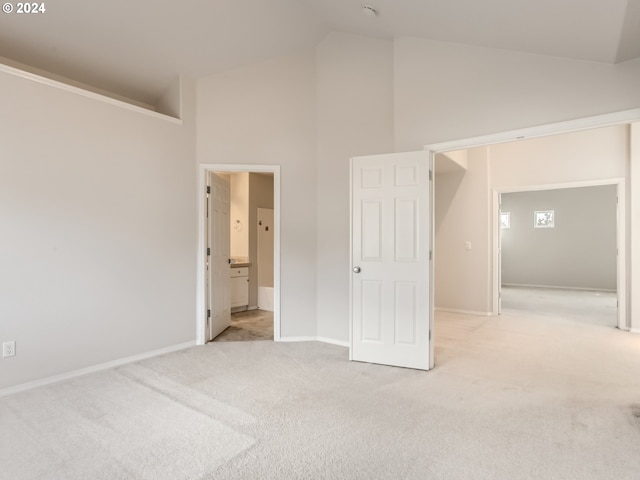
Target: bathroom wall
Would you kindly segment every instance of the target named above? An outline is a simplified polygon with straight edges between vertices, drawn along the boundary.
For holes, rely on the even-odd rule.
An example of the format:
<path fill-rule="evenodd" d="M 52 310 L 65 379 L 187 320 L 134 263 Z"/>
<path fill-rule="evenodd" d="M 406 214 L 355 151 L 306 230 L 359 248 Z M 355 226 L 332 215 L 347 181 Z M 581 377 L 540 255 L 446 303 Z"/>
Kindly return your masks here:
<path fill-rule="evenodd" d="M 249 221 L 248 225 L 249 247 L 249 258 L 252 263 L 249 273 L 249 304 L 250 308 L 257 307 L 258 303 L 258 256 L 257 252 L 258 242 L 257 216 L 258 208 L 274 209 L 274 189 L 273 174 L 257 173 L 249 173 Z"/>
<path fill-rule="evenodd" d="M 249 219 L 249 173 L 243 172 L 230 174 L 230 185 L 231 189 L 230 194 L 230 254 L 232 258 L 249 258 L 249 237 L 248 233 Z"/>

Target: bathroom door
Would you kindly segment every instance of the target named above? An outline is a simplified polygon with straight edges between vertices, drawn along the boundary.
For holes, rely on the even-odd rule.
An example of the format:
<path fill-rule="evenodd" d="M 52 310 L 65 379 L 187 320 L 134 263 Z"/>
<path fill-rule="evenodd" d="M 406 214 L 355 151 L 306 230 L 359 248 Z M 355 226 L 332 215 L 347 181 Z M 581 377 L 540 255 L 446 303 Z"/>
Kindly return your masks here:
<path fill-rule="evenodd" d="M 431 347 L 432 316 L 430 283 L 431 273 L 431 196 L 430 163 L 428 152 L 405 153 L 351 158 L 351 334 L 350 357 L 353 360 L 427 370 L 431 367 Z"/>
<path fill-rule="evenodd" d="M 228 327 L 231 323 L 230 304 L 230 269 L 229 265 L 230 251 L 230 184 L 228 180 L 212 172 L 208 172 L 207 183 L 208 188 L 207 209 L 207 245 L 208 249 L 207 274 L 207 340 L 211 341 Z"/>

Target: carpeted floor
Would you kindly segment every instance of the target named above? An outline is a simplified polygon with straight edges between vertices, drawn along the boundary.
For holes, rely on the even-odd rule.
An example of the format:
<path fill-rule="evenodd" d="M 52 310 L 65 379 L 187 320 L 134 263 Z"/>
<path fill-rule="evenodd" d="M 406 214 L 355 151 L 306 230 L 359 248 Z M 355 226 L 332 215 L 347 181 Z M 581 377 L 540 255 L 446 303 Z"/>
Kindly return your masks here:
<path fill-rule="evenodd" d="M 617 327 L 617 294 L 613 292 L 591 291 L 564 289 L 516 287 L 502 286 L 502 305 L 504 313 L 519 313 L 527 312 L 575 321 L 578 324 L 588 324 Z"/>
<path fill-rule="evenodd" d="M 511 313 L 495 318 L 438 313 L 436 321 L 436 368 L 430 373 L 347 361 L 348 349 L 323 343 L 223 342 L 198 347 L 14 395 L 0 398 L 0 478 L 16 480 L 49 479 L 191 479 L 195 480 L 244 479 L 638 479 L 640 470 L 640 336 L 559 316 Z"/>
<path fill-rule="evenodd" d="M 214 342 L 239 341 L 273 340 L 274 336 L 273 323 L 273 312 L 269 311 L 256 309 L 231 314 L 231 325 L 223 332 L 214 339 Z"/>

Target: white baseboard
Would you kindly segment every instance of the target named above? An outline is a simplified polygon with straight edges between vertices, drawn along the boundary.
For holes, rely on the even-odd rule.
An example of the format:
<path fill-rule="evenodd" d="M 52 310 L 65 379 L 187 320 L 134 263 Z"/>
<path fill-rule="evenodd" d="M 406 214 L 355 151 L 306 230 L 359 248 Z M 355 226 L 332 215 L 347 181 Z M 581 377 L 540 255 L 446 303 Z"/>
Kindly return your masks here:
<path fill-rule="evenodd" d="M 9 395 L 39 387 L 66 380 L 101 371 L 146 359 L 189 348 L 196 345 L 196 341 L 191 341 L 185 343 L 171 346 L 119 359 L 66 373 L 53 376 L 17 385 L 0 390 L 0 397 Z"/>
<path fill-rule="evenodd" d="M 342 341 L 328 338 L 324 337 L 317 337 L 317 341 L 321 342 L 335 345 L 345 347 L 349 347 L 350 345 L 348 341 Z"/>
<path fill-rule="evenodd" d="M 436 307 L 433 311 L 440 312 L 455 313 L 460 314 L 480 316 L 487 316 L 485 317 L 493 316 L 493 312 L 486 312 L 472 311 L 457 309 L 446 308 Z"/>
<path fill-rule="evenodd" d="M 315 337 L 309 336 L 307 337 L 281 337 L 280 342 L 304 342 L 315 341 L 330 344 L 346 347 L 349 347 L 349 342 L 345 342 L 333 339 L 322 337 Z"/>
<path fill-rule="evenodd" d="M 282 342 L 300 342 L 317 341 L 317 337 L 305 336 L 306 337 L 301 336 L 299 337 L 281 337 L 279 341 Z"/>
<path fill-rule="evenodd" d="M 640 328 L 633 328 L 628 330 L 631 333 L 636 334 L 640 334 Z"/>
<path fill-rule="evenodd" d="M 545 285 L 525 284 L 503 283 L 502 286 L 504 287 L 525 288 L 546 289 L 561 290 L 584 291 L 600 292 L 615 293 L 616 289 L 590 288 L 559 286 Z"/>

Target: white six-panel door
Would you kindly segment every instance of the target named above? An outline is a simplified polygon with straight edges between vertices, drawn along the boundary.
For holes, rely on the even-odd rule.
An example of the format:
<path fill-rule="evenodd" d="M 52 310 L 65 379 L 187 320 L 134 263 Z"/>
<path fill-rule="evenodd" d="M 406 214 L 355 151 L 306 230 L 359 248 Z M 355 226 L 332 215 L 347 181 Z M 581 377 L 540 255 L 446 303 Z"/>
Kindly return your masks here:
<path fill-rule="evenodd" d="M 351 189 L 352 197 L 351 226 L 351 341 L 350 356 L 351 360 L 428 370 L 430 366 L 430 331 L 431 327 L 430 278 L 431 223 L 429 157 L 427 152 L 404 153 L 351 158 Z"/>
<path fill-rule="evenodd" d="M 230 269 L 229 265 L 230 251 L 230 184 L 228 180 L 212 172 L 207 172 L 207 184 L 210 188 L 207 201 L 207 243 L 209 251 L 207 266 L 207 307 L 209 315 L 207 322 L 207 340 L 211 341 L 229 326 L 231 321 L 230 302 Z"/>

